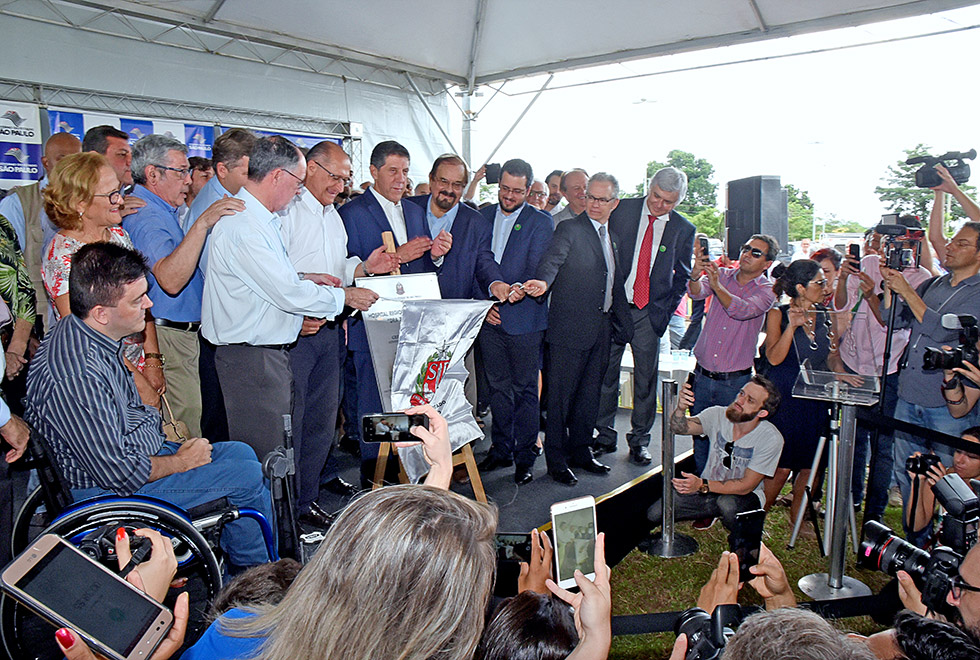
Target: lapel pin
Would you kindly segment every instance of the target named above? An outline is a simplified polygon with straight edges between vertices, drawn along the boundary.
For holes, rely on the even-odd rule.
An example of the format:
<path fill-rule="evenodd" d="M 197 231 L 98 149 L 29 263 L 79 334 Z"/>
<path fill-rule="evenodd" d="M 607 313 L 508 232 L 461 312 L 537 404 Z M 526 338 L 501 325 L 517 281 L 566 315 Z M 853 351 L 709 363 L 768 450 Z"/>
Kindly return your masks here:
<path fill-rule="evenodd" d="M 665 252 L 666 250 L 666 246 L 662 245 L 659 246 L 659 251 L 661 252 Z"/>
<path fill-rule="evenodd" d="M 513 230 L 514 231 L 520 231 L 522 227 L 520 224 L 515 224 Z"/>

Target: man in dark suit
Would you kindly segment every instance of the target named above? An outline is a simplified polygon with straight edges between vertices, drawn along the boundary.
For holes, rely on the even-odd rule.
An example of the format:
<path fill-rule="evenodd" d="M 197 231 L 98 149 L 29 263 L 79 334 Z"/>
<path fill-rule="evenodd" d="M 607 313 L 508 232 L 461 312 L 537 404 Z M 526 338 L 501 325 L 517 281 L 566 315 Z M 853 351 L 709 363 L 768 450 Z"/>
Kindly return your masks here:
<path fill-rule="evenodd" d="M 549 377 L 545 450 L 549 474 L 560 483 L 574 485 L 577 480 L 569 465 L 595 473 L 607 473 L 610 468 L 594 459 L 591 448 L 603 375 L 608 364 L 611 340 L 626 344 L 630 338 L 632 326 L 624 289 L 623 271 L 617 265 L 617 242 L 608 230 L 609 217 L 618 204 L 619 185 L 614 176 L 597 172 L 588 182 L 586 212 L 557 225 L 553 238 L 537 269 L 537 279 L 525 283 L 527 292 L 533 296 L 551 291 L 547 336 L 549 348 Z"/>
<path fill-rule="evenodd" d="M 650 180 L 648 196 L 644 199 L 624 199 L 609 218 L 610 231 L 620 246 L 626 293 L 632 317 L 633 336 L 630 342 L 634 365 L 633 407 L 630 432 L 627 436 L 631 460 L 640 465 L 649 465 L 652 459 L 647 448 L 656 412 L 660 341 L 671 317 L 685 291 L 691 268 L 695 227 L 683 216 L 672 209 L 686 197 L 687 177 L 680 169 L 668 167 L 658 171 Z M 595 449 L 600 453 L 616 451 L 617 436 L 614 426 L 618 404 L 620 367 L 626 342 L 614 341 L 603 381 L 597 429 L 599 433 Z"/>
<path fill-rule="evenodd" d="M 434 242 L 429 236 L 423 211 L 417 204 L 401 203 L 408 177 L 410 157 L 405 147 L 394 141 L 386 141 L 378 144 L 371 153 L 370 170 L 374 183 L 364 193 L 341 207 L 339 211 L 348 236 L 348 255 L 365 261 L 382 242 L 382 232 L 392 232 L 397 249 L 396 253 L 403 274 L 426 272 L 428 268 L 426 262 L 444 255 L 448 249 L 446 237 L 442 237 Z M 383 409 L 363 322 L 360 318 L 351 317 L 348 321 L 348 347 L 353 355 L 356 378 L 359 416 L 388 412 Z M 361 440 L 361 458 L 362 487 L 370 487 L 379 446 L 374 443 L 365 443 Z"/>
<path fill-rule="evenodd" d="M 516 464 L 515 481 L 520 486 L 531 481 L 538 427 L 538 376 L 542 343 L 548 312 L 544 301 L 523 297 L 523 290 L 517 289 L 506 302 L 492 308 L 480 333 L 479 340 L 490 391 L 492 447 L 479 468 L 485 471 Z M 523 160 L 513 158 L 502 165 L 497 204 L 479 211 L 491 233 L 491 248 L 504 282 L 524 282 L 532 278 L 552 235 L 551 215 L 527 205 L 526 198 L 534 176 L 531 166 Z"/>

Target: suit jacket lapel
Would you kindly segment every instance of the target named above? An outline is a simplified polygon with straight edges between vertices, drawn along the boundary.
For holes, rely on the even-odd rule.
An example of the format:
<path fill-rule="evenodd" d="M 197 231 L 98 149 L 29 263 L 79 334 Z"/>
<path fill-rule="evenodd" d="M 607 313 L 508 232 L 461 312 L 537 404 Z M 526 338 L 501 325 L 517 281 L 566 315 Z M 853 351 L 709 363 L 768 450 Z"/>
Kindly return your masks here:
<path fill-rule="evenodd" d="M 387 231 L 391 232 L 396 246 L 398 245 L 398 241 L 385 213 L 379 202 L 374 196 L 373 191 L 365 191 L 364 195 L 368 195 L 368 207 L 375 221 L 381 229 L 382 232 Z"/>
<path fill-rule="evenodd" d="M 522 223 L 526 221 L 533 211 L 529 205 L 525 205 L 516 220 L 506 241 L 505 247 L 501 257 L 500 263 L 502 264 L 511 250 L 513 242 L 516 238 L 516 234 L 523 230 Z M 495 219 L 490 222 L 495 223 Z M 492 225 L 491 232 L 494 229 Z"/>
<path fill-rule="evenodd" d="M 633 268 L 632 260 L 636 245 L 637 235 L 640 219 L 640 212 L 642 207 L 645 202 L 645 197 L 638 200 L 639 206 L 635 203 L 626 203 L 634 200 L 625 200 L 619 204 L 622 211 L 620 218 L 621 248 L 624 260 L 624 268 L 628 267 Z"/>

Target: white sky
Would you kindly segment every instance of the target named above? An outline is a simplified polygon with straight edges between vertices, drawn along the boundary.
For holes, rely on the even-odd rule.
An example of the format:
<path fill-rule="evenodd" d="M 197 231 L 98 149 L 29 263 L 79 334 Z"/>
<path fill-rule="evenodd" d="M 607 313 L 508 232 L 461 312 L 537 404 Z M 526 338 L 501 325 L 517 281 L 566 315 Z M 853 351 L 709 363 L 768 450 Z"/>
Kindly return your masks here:
<path fill-rule="evenodd" d="M 889 165 L 902 158 L 902 151 L 921 142 L 933 148 L 932 154 L 980 148 L 980 88 L 977 77 L 980 54 L 980 29 L 877 45 L 546 91 L 492 159 L 496 163 L 517 156 L 529 161 L 540 179 L 553 169 L 583 167 L 591 173 L 605 169 L 618 177 L 624 190 L 633 191 L 643 178 L 647 161 L 662 160 L 675 147 L 709 160 L 715 166 L 719 208 L 725 207 L 725 184 L 731 180 L 757 175 L 780 175 L 783 185 L 790 183 L 810 192 L 818 217 L 834 216 L 873 225 L 885 209 L 874 192 Z M 910 19 L 556 74 L 551 87 L 656 71 L 663 71 L 917 35 L 980 24 L 980 6 Z M 507 96 L 498 94 L 474 124 L 472 143 L 473 168 L 481 164 L 534 95 Z M 507 83 L 502 90 L 511 94 L 540 88 L 547 76 Z M 451 104 L 451 133 L 457 148 L 461 148 L 459 114 Z M 484 97 L 474 99 L 473 108 L 478 111 L 494 92 L 484 87 Z M 980 181 L 979 161 L 970 182 Z"/>

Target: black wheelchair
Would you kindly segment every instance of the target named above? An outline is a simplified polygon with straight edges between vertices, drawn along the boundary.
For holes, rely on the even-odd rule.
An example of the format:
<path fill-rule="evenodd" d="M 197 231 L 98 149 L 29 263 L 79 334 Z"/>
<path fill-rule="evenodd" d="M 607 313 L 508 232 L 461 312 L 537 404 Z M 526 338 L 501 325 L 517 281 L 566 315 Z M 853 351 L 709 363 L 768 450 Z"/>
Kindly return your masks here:
<path fill-rule="evenodd" d="M 232 507 L 224 497 L 186 511 L 160 499 L 136 495 L 128 497 L 104 496 L 75 502 L 43 439 L 34 434 L 23 458 L 18 463 L 18 469 L 35 469 L 41 484 L 28 495 L 15 517 L 10 542 L 13 555 L 19 555 L 35 537 L 48 533 L 56 534 L 75 544 L 94 558 L 115 570 L 114 559 L 107 550 L 112 545 L 100 537 L 114 538 L 115 528 L 153 528 L 171 540 L 178 560 L 177 579 L 186 580 L 186 586 L 179 590 L 172 589 L 165 604 L 172 608 L 178 591 L 188 591 L 190 598 L 190 619 L 185 640 L 185 647 L 195 642 L 208 625 L 207 610 L 222 585 L 225 561 L 219 543 L 223 525 L 241 518 L 252 518 L 259 524 L 272 562 L 279 559 L 276 547 L 276 534 L 270 521 L 256 509 Z M 12 660 L 63 658 L 54 640 L 52 627 L 5 594 L 0 601 L 0 635 L 6 652 Z"/>

